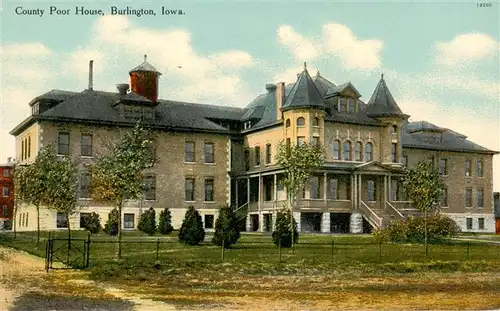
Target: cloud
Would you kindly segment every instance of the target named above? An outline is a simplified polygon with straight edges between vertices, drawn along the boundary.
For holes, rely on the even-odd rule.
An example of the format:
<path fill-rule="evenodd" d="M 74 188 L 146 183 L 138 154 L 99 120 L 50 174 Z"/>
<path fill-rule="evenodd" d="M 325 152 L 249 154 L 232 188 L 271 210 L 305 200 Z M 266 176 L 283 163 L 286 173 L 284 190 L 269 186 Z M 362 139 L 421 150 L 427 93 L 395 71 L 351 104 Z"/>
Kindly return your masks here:
<path fill-rule="evenodd" d="M 294 30 L 292 26 L 286 25 L 280 26 L 278 30 L 278 41 L 284 46 L 290 50 L 295 59 L 302 61 L 308 61 L 331 56 L 335 57 L 343 64 L 346 69 L 355 70 L 369 70 L 378 68 L 382 65 L 381 56 L 381 52 L 383 45 L 382 40 L 370 39 L 358 39 L 352 31 L 347 27 L 343 25 L 334 23 L 330 23 L 323 26 L 322 37 L 317 40 L 308 38 Z"/>
<path fill-rule="evenodd" d="M 383 42 L 380 40 L 372 39 L 366 40 L 358 39 L 352 31 L 347 27 L 340 24 L 331 23 L 323 26 L 324 48 L 325 52 L 336 56 L 342 61 L 347 69 L 374 69 L 380 67 L 382 63 L 380 54 L 383 47 Z"/>
<path fill-rule="evenodd" d="M 478 33 L 470 33 L 468 34 L 464 34 L 458 35 L 450 41 L 444 42 L 438 42 L 435 44 L 436 54 L 436 58 L 435 60 L 437 64 L 447 66 L 459 66 L 470 65 L 477 61 L 497 55 L 498 57 L 499 49 L 499 42 L 489 35 Z"/>
<path fill-rule="evenodd" d="M 287 25 L 283 25 L 279 27 L 277 32 L 278 36 L 278 41 L 289 49 L 298 60 L 302 61 L 306 61 L 316 59 L 320 55 L 321 51 L 321 45 L 317 43 L 310 39 L 308 39 L 303 36 L 295 31 L 291 26 Z"/>

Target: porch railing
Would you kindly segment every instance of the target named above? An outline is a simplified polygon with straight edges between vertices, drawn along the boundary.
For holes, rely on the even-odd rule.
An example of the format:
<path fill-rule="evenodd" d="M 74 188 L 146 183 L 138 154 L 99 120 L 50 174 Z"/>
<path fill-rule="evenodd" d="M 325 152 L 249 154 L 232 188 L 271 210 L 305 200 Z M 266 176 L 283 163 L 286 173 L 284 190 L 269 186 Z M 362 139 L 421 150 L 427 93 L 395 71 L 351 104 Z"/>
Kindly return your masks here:
<path fill-rule="evenodd" d="M 386 203 L 396 214 L 397 215 L 401 218 L 399 219 L 403 219 L 404 217 L 402 213 L 397 209 L 388 201 L 386 201 Z"/>
<path fill-rule="evenodd" d="M 234 211 L 235 214 L 241 218 L 246 216 L 248 208 L 249 203 L 247 202 L 245 203 L 239 207 L 237 207 Z"/>
<path fill-rule="evenodd" d="M 360 205 L 361 209 L 366 215 L 369 221 L 373 223 L 371 224 L 375 227 L 381 227 L 383 219 L 376 214 L 366 203 L 361 200 L 360 201 Z"/>

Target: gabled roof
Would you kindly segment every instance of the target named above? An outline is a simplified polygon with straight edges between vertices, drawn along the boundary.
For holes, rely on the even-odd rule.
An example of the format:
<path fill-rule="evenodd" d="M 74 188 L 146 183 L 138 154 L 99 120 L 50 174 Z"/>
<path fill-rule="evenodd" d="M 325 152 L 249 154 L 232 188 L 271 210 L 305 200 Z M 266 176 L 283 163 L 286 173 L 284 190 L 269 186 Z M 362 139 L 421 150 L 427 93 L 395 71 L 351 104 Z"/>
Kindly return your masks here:
<path fill-rule="evenodd" d="M 317 108 L 324 109 L 326 108 L 325 104 L 324 97 L 321 93 L 309 74 L 306 67 L 306 63 L 304 63 L 304 69 L 301 74 L 299 74 L 298 78 L 290 92 L 287 97 L 281 109 L 283 111 L 300 108 Z"/>
<path fill-rule="evenodd" d="M 335 88 L 336 85 L 322 76 L 321 76 L 319 71 L 317 71 L 317 73 L 313 80 L 316 85 L 322 96 L 325 96 L 330 89 Z"/>
<path fill-rule="evenodd" d="M 144 62 L 130 71 L 129 73 L 136 72 L 154 72 L 160 75 L 162 74 L 150 64 L 147 60 L 147 55 L 144 55 Z"/>
<path fill-rule="evenodd" d="M 369 116 L 376 117 L 394 116 L 403 117 L 408 117 L 401 110 L 394 99 L 385 82 L 382 73 L 381 78 L 370 99 L 368 103 L 367 112 Z"/>
<path fill-rule="evenodd" d="M 349 89 L 353 90 L 357 97 L 357 98 L 361 97 L 361 95 L 351 82 L 346 82 L 329 89 L 325 96 L 328 98 L 329 97 L 335 96 L 340 94 L 347 89 Z"/>

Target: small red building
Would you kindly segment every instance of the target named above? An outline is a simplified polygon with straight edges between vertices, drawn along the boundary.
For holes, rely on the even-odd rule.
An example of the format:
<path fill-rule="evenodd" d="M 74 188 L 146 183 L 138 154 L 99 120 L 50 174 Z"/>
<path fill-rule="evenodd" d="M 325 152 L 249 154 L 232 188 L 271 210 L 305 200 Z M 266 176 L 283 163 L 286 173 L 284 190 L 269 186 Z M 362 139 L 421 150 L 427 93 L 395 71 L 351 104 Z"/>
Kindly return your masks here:
<path fill-rule="evenodd" d="M 8 158 L 7 163 L 0 164 L 0 182 L 1 186 L 0 201 L 0 229 L 5 229 L 9 230 L 12 228 L 12 224 L 14 204 L 13 181 L 13 175 L 14 161 L 12 161 L 12 158 Z"/>

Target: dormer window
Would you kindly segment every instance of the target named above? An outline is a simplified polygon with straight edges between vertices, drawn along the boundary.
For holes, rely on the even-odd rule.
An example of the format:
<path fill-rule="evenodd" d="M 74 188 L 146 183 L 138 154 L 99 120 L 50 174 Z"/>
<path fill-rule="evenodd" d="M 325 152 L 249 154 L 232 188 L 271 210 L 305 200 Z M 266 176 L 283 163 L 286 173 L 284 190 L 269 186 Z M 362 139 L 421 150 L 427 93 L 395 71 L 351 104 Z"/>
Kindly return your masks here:
<path fill-rule="evenodd" d="M 347 112 L 347 102 L 346 98 L 339 98 L 339 112 Z"/>
<path fill-rule="evenodd" d="M 38 115 L 39 111 L 39 104 L 37 101 L 32 107 L 32 115 Z"/>
<path fill-rule="evenodd" d="M 303 117 L 299 117 L 297 120 L 297 126 L 305 126 L 305 119 Z"/>
<path fill-rule="evenodd" d="M 348 98 L 347 101 L 347 112 L 350 113 L 354 113 L 355 111 L 356 100 L 352 98 Z"/>

